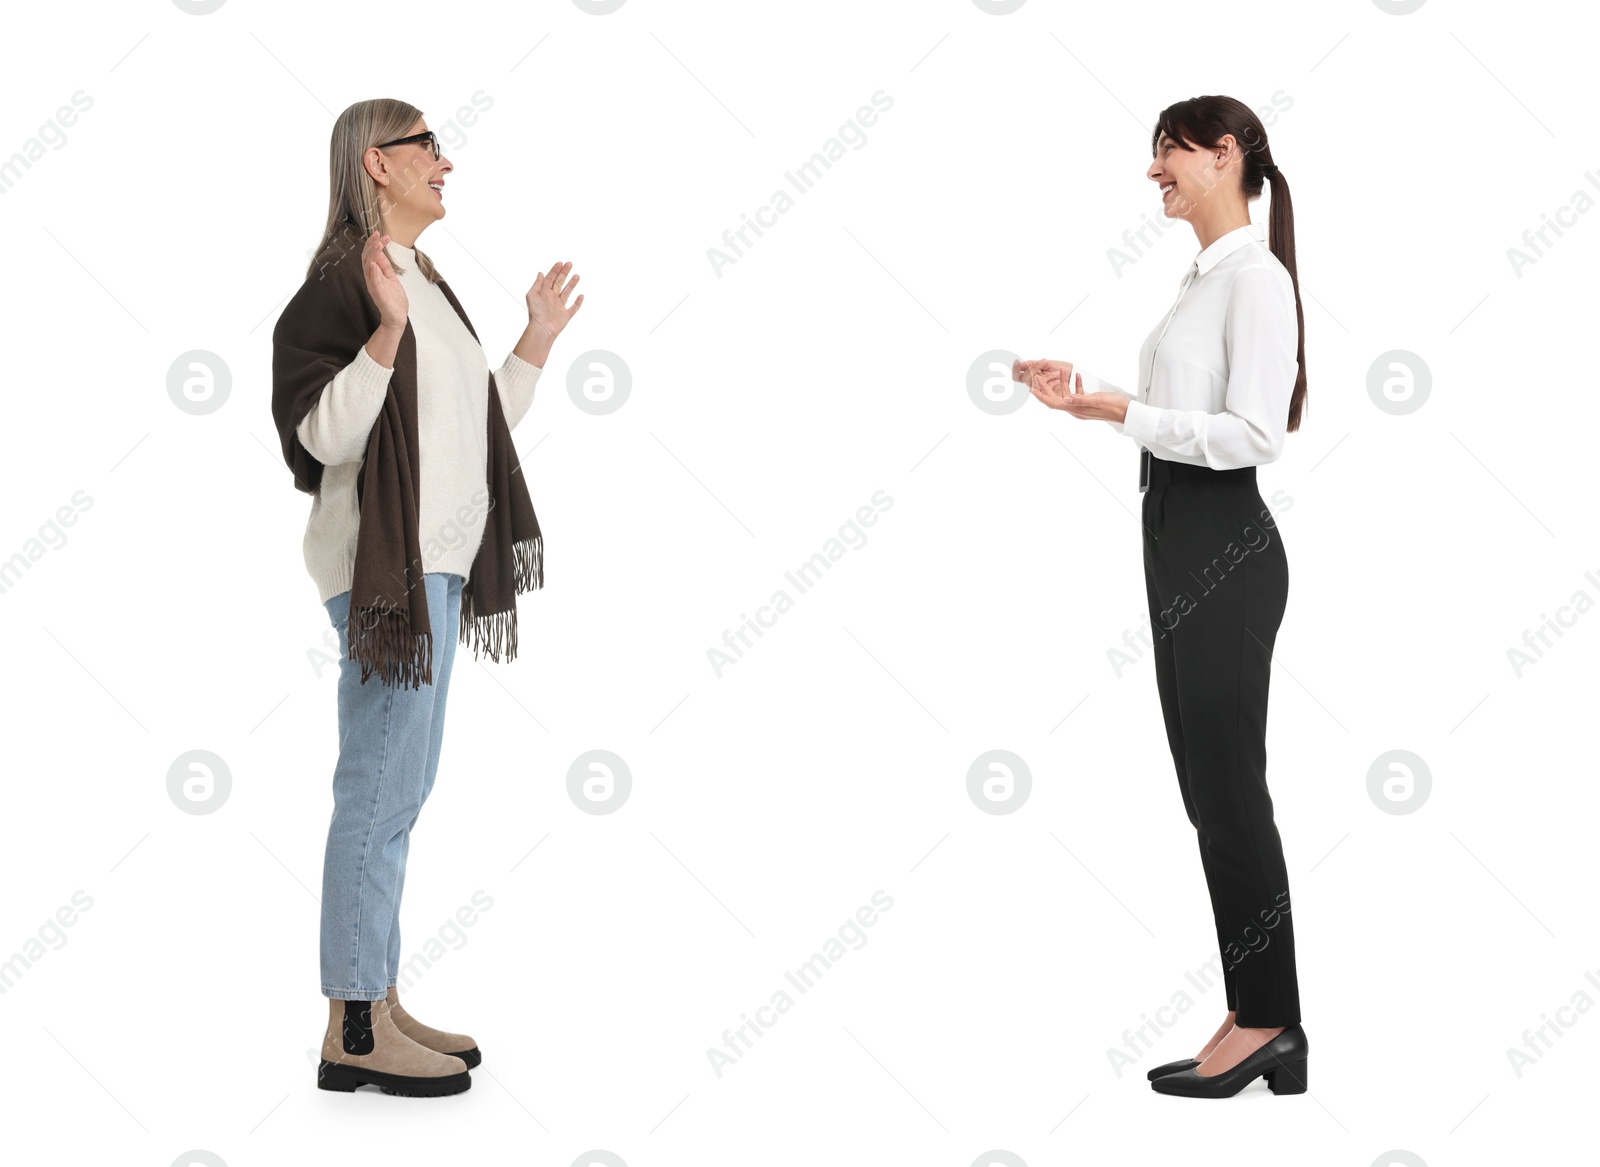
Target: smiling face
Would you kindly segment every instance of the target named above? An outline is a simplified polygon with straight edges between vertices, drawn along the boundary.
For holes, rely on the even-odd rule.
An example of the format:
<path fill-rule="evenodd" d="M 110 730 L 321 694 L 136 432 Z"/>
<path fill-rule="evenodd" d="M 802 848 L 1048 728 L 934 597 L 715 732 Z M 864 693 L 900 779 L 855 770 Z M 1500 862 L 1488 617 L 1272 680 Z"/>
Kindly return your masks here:
<path fill-rule="evenodd" d="M 1161 194 L 1163 212 L 1168 217 L 1189 220 L 1206 204 L 1208 198 L 1219 186 L 1232 163 L 1234 138 L 1226 134 L 1217 148 L 1186 148 L 1163 132 L 1157 142 L 1154 159 L 1146 175 L 1157 184 Z"/>
<path fill-rule="evenodd" d="M 443 191 L 446 175 L 454 169 L 446 155 L 435 159 L 431 147 L 424 141 L 379 148 L 369 148 L 363 160 L 368 171 L 379 185 L 380 212 L 386 232 L 405 245 L 412 246 L 418 234 L 429 224 L 444 217 Z M 421 133 L 428 129 L 425 119 L 419 118 L 402 137 Z"/>

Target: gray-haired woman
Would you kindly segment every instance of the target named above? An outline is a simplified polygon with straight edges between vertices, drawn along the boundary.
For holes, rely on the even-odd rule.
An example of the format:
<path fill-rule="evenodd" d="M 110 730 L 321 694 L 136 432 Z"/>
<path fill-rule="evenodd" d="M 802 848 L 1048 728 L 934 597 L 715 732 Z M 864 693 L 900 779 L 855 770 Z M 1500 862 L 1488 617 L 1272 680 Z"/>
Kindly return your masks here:
<path fill-rule="evenodd" d="M 274 330 L 273 415 L 296 486 L 314 497 L 303 546 L 306 565 L 340 639 L 339 742 L 321 900 L 321 989 L 330 1002 L 317 1085 L 346 1093 L 369 1083 L 388 1093 L 430 1097 L 465 1090 L 481 1055 L 473 1038 L 422 1025 L 399 1003 L 400 933 L 398 917 L 411 831 L 435 781 L 456 633 L 497 660 L 516 654 L 516 595 L 543 585 L 543 540 L 509 432 L 528 411 L 551 345 L 584 300 L 566 303 L 578 279 L 564 262 L 539 275 L 527 294 L 528 325 L 501 367 L 492 373 L 466 313 L 415 241 L 428 224 L 444 217 L 444 186 L 453 168 L 415 106 L 379 98 L 346 108 L 332 129 L 330 209 L 322 243 Z"/>

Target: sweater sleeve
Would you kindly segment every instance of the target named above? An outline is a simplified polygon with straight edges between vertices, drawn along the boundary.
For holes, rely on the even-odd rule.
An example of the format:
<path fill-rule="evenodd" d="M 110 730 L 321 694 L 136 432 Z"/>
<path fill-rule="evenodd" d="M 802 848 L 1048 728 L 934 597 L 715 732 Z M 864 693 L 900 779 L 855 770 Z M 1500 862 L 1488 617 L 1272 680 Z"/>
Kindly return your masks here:
<path fill-rule="evenodd" d="M 334 456 L 333 446 L 345 440 L 338 431 L 356 425 L 357 404 L 348 398 L 363 396 L 361 389 L 378 399 L 360 426 L 362 439 L 369 437 L 374 421 L 386 406 L 389 372 L 365 354 L 365 345 L 381 318 L 366 289 L 358 260 L 361 242 L 349 231 L 335 238 L 317 257 L 319 262 L 285 306 L 273 329 L 271 413 L 284 459 L 297 489 L 307 493 L 317 493 L 326 463 L 307 448 L 300 423 L 319 405 L 327 425 L 306 427 L 314 444 L 321 435 L 322 454 Z M 362 454 L 345 449 L 346 457 L 359 458 Z"/>
<path fill-rule="evenodd" d="M 358 462 L 364 457 L 373 425 L 382 410 L 393 370 L 373 360 L 363 343 L 353 361 L 338 372 L 322 391 L 317 401 L 297 426 L 296 434 L 308 452 L 325 466 Z"/>
<path fill-rule="evenodd" d="M 502 406 L 508 428 L 514 429 L 530 409 L 534 398 L 536 385 L 542 372 L 542 368 L 525 361 L 512 352 L 495 376 L 496 385 L 501 394 Z"/>
<path fill-rule="evenodd" d="M 1276 269 L 1261 266 L 1240 272 L 1231 288 L 1225 323 L 1225 346 L 1230 368 L 1223 411 L 1216 414 L 1198 410 L 1161 409 L 1136 400 L 1130 402 L 1122 432 L 1184 456 L 1200 456 L 1212 469 L 1225 470 L 1270 463 L 1279 456 L 1286 438 L 1289 403 L 1298 375 L 1298 325 L 1292 293 L 1286 297 Z"/>

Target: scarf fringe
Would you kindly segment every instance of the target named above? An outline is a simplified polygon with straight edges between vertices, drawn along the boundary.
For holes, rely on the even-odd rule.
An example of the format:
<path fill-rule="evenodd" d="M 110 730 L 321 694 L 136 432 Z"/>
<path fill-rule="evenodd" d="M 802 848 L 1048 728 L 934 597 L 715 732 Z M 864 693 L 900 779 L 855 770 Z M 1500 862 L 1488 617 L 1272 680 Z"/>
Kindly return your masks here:
<path fill-rule="evenodd" d="M 481 650 L 497 663 L 514 660 L 517 652 L 517 614 L 514 606 L 502 612 L 476 616 L 470 588 L 461 597 L 459 643 L 468 644 L 477 658 Z M 542 534 L 514 544 L 514 593 L 519 594 L 542 588 L 544 583 L 544 571 Z"/>
<path fill-rule="evenodd" d="M 542 588 L 544 581 L 542 534 L 515 544 L 513 548 L 513 554 L 515 566 L 514 589 L 518 594 Z"/>
<path fill-rule="evenodd" d="M 412 635 L 408 615 L 403 610 L 392 608 L 381 610 L 372 606 L 358 607 L 351 610 L 347 626 L 350 659 L 361 664 L 361 683 L 365 684 L 374 673 L 379 674 L 383 684 L 419 689 L 424 684 L 432 684 L 432 633 Z"/>
<path fill-rule="evenodd" d="M 516 613 L 514 609 L 484 617 L 470 618 L 463 609 L 462 643 L 470 643 L 475 657 L 483 650 L 496 662 L 500 663 L 502 656 L 508 661 L 516 659 L 517 635 Z"/>

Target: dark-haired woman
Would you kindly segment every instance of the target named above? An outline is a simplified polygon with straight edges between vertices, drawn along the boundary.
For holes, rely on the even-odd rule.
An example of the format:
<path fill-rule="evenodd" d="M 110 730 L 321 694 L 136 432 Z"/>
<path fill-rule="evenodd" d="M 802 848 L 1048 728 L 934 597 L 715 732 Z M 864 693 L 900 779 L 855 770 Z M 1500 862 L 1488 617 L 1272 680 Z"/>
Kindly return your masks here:
<path fill-rule="evenodd" d="M 551 345 L 583 301 L 565 304 L 577 280 L 569 263 L 555 264 L 526 294 L 528 325 L 509 356 L 494 374 L 459 301 L 415 243 L 424 228 L 444 216 L 444 181 L 453 168 L 415 107 L 389 98 L 354 104 L 337 118 L 330 143 L 331 185 L 327 227 L 303 283 L 274 327 L 273 415 L 296 486 L 314 497 L 303 546 L 305 561 L 340 640 L 339 743 L 321 897 L 321 988 L 329 1003 L 317 1081 L 321 1089 L 349 1092 L 369 1083 L 388 1093 L 429 1097 L 465 1091 L 481 1055 L 472 1037 L 422 1025 L 400 1005 L 400 910 L 411 831 L 436 778 L 456 635 L 498 660 L 516 655 L 516 595 L 543 586 L 543 541 L 509 432 L 528 411 Z"/>
<path fill-rule="evenodd" d="M 1259 1076 L 1279 1095 L 1305 1092 L 1308 1045 L 1301 1021 L 1287 871 L 1266 779 L 1265 729 L 1273 645 L 1287 603 L 1288 569 L 1280 532 L 1256 485 L 1255 467 L 1278 459 L 1287 433 L 1298 429 L 1306 392 L 1303 340 L 1288 186 L 1271 157 L 1262 123 L 1250 109 L 1232 98 L 1208 96 L 1177 103 L 1159 115 L 1147 177 L 1158 186 L 1165 215 L 1193 227 L 1201 250 L 1180 284 L 1177 301 L 1142 345 L 1138 394 L 1111 387 L 1088 393 L 1071 363 L 1046 360 L 1017 362 L 1014 373 L 1043 404 L 1074 417 L 1105 421 L 1140 444 L 1144 568 L 1157 685 L 1184 808 L 1196 831 L 1219 944 L 1229 1014 L 1196 1057 L 1156 1067 L 1147 1075 L 1158 1093 L 1206 1097 L 1230 1097 Z M 1248 206 L 1270 181 L 1270 245 L 1251 224 Z"/>

